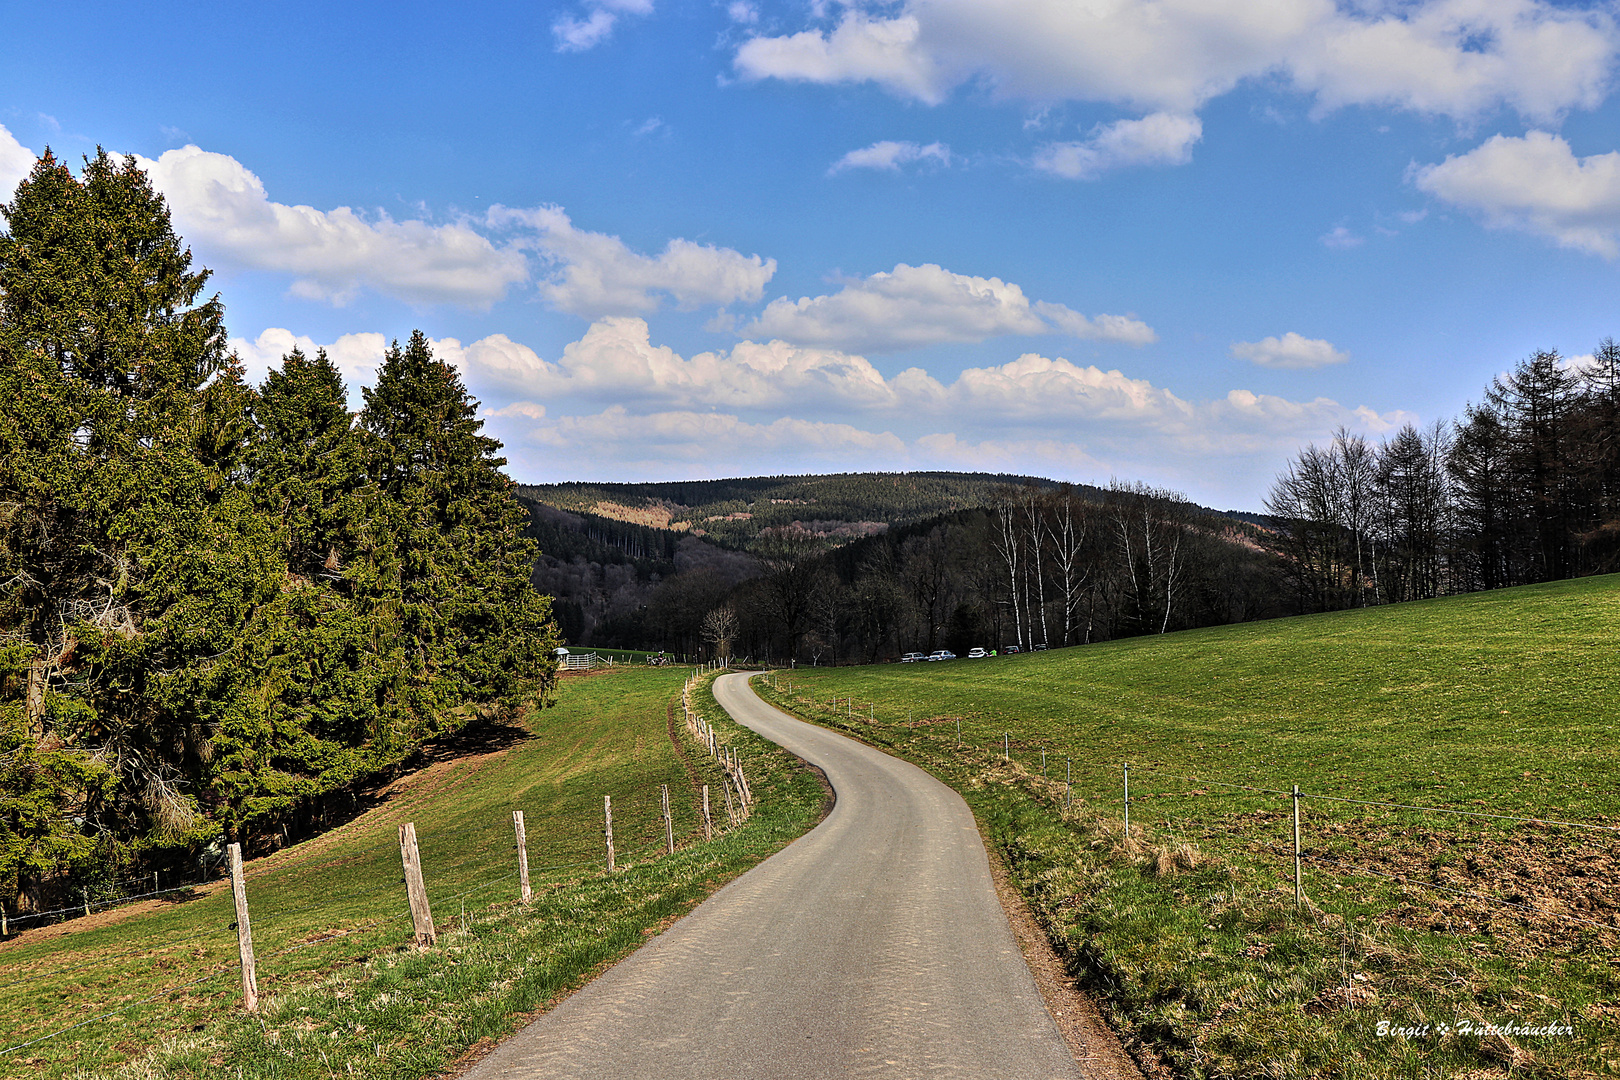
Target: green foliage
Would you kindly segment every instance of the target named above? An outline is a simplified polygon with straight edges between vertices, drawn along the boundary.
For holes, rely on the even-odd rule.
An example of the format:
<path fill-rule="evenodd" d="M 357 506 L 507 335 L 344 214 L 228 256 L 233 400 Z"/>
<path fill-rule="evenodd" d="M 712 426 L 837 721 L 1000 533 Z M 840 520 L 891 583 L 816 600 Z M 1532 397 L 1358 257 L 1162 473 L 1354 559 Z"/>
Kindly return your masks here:
<path fill-rule="evenodd" d="M 17 188 L 0 242 L 0 887 L 39 907 L 64 872 L 92 873 L 137 860 L 160 863 L 229 833 L 269 826 L 312 799 L 397 763 L 431 733 L 456 728 L 481 709 L 508 715 L 552 678 L 550 610 L 528 583 L 535 553 L 520 531 L 527 519 L 454 371 L 433 361 L 421 334 L 392 351 L 359 429 L 347 408 L 344 384 L 328 358 L 292 353 L 255 393 L 226 349 L 223 307 L 172 228 L 166 205 L 134 162 L 98 153 L 77 177 L 48 153 Z"/>

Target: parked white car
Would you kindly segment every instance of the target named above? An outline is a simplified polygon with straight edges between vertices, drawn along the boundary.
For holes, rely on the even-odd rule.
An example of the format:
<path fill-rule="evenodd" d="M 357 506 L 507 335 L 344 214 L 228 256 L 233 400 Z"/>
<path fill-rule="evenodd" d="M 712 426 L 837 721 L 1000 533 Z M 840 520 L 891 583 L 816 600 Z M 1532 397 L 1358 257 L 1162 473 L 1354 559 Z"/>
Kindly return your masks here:
<path fill-rule="evenodd" d="M 976 647 L 971 649 L 966 657 L 971 659 L 978 658 L 987 658 L 989 654 L 987 650 L 981 647 Z"/>
<path fill-rule="evenodd" d="M 907 652 L 900 658 L 900 662 L 904 663 L 919 662 L 928 659 L 922 652 Z"/>
<path fill-rule="evenodd" d="M 936 661 L 949 660 L 957 658 L 955 654 L 947 650 L 938 650 L 928 656 L 927 660 L 931 662 Z"/>

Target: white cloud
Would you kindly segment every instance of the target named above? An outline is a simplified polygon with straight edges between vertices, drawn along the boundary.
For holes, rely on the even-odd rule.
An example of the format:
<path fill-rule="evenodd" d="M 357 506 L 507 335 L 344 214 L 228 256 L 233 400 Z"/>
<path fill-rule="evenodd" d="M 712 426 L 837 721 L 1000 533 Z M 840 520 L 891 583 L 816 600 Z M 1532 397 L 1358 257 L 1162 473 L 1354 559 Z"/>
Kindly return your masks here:
<path fill-rule="evenodd" d="M 866 168 L 898 172 L 901 165 L 922 160 L 933 160 L 948 167 L 951 160 L 950 149 L 938 141 L 924 146 L 914 142 L 882 140 L 864 148 L 850 151 L 829 168 L 828 173 L 833 175 L 850 168 Z"/>
<path fill-rule="evenodd" d="M 1606 93 L 1617 50 L 1616 22 L 1605 6 L 1575 10 L 1543 0 L 1428 0 L 1339 4 L 1329 0 L 1111 0 L 1105 3 L 1075 3 L 1070 0 L 908 0 L 892 19 L 847 8 L 831 30 L 811 29 L 780 37 L 757 36 L 738 47 L 733 64 L 744 79 L 775 78 L 819 83 L 874 82 L 901 96 L 936 105 L 964 82 L 982 78 L 999 94 L 1042 102 L 1056 100 L 1105 101 L 1143 110 L 1187 114 L 1246 80 L 1279 74 L 1325 109 L 1357 104 L 1382 105 L 1466 119 L 1504 105 L 1530 117 L 1551 117 L 1573 108 L 1594 108 Z"/>
<path fill-rule="evenodd" d="M 849 10 L 832 33 L 809 30 L 783 37 L 754 37 L 740 46 L 733 61 L 738 72 L 746 79 L 774 78 L 821 83 L 873 81 L 899 94 L 933 104 L 943 101 L 953 80 L 945 74 L 919 42 L 920 22 L 911 14 L 888 20 L 871 18 L 857 10 Z"/>
<path fill-rule="evenodd" d="M 545 361 L 532 350 L 499 334 L 462 346 L 452 338 L 435 344 L 438 355 L 466 370 L 469 383 L 522 397 L 628 402 L 686 409 L 719 408 L 756 410 L 825 405 L 865 409 L 894 407 L 898 401 L 896 391 L 866 358 L 828 350 L 797 347 L 781 341 L 740 343 L 727 352 L 704 352 L 685 359 L 667 346 L 652 346 L 646 321 L 632 317 L 608 317 L 595 322 L 578 341 L 568 344 L 556 364 Z"/>
<path fill-rule="evenodd" d="M 232 338 L 228 344 L 242 361 L 247 378 L 254 384 L 261 384 L 267 372 L 280 364 L 282 358 L 297 348 L 312 358 L 324 346 L 329 358 L 342 375 L 348 389 L 351 407 L 357 408 L 361 405 L 360 387 L 374 385 L 375 372 L 380 366 L 389 342 L 383 333 L 365 332 L 342 335 L 334 342 L 322 346 L 307 335 L 296 335 L 284 328 L 268 328 L 255 339 Z"/>
<path fill-rule="evenodd" d="M 30 150 L 22 146 L 4 125 L 0 125 L 0 202 L 9 202 L 16 187 L 31 171 L 38 157 Z"/>
<path fill-rule="evenodd" d="M 1145 379 L 1030 352 L 1004 364 L 968 369 L 944 381 L 915 366 L 888 377 L 860 356 L 772 341 L 686 357 L 650 341 L 644 320 L 620 317 L 600 320 L 553 363 L 502 334 L 465 344 L 449 338 L 431 342 L 437 356 L 461 370 L 470 390 L 484 401 L 489 433 L 506 442 L 515 475 L 531 480 L 637 475 L 643 479 L 820 469 L 990 468 L 1095 479 L 1108 474 L 1162 476 L 1166 469 L 1241 500 L 1263 487 L 1280 457 L 1342 425 L 1377 436 L 1415 419 L 1406 413 L 1347 407 L 1327 398 L 1299 401 L 1237 389 L 1211 401 L 1188 400 Z M 382 334 L 350 334 L 326 347 L 355 390 L 371 381 L 386 343 Z M 255 377 L 296 344 L 312 355 L 318 343 L 280 328 L 231 344 L 255 370 Z"/>
<path fill-rule="evenodd" d="M 1032 304 L 1018 285 L 995 278 L 974 277 L 950 272 L 933 263 L 915 267 L 901 263 L 892 270 L 849 283 L 837 293 L 792 301 L 784 297 L 771 301 L 755 321 L 739 330 L 742 335 L 780 338 L 800 344 L 832 347 L 857 352 L 888 352 L 944 342 L 978 342 L 993 336 L 1043 334 L 1059 330 L 1078 337 L 1143 344 L 1157 339 L 1147 325 L 1129 317 L 1105 315 L 1090 319 L 1061 305 L 1042 302 Z"/>
<path fill-rule="evenodd" d="M 657 310 L 666 295 L 682 308 L 757 301 L 776 269 L 776 260 L 681 239 L 671 240 L 657 257 L 635 253 L 616 236 L 576 229 L 562 208 L 551 206 L 523 210 L 498 206 L 489 210 L 489 222 L 496 227 L 531 229 L 538 235 L 518 241 L 522 246 L 536 248 L 553 266 L 553 274 L 539 286 L 543 296 L 558 309 L 587 317 L 642 313 Z"/>
<path fill-rule="evenodd" d="M 1415 186 L 1447 202 L 1480 214 L 1488 226 L 1517 229 L 1550 238 L 1560 245 L 1613 259 L 1620 255 L 1620 150 L 1577 159 L 1566 139 L 1543 131 L 1532 131 L 1523 137 L 1496 135 L 1472 151 L 1414 171 Z"/>
<path fill-rule="evenodd" d="M 788 461 L 806 462 L 829 456 L 844 461 L 852 452 L 890 457 L 905 452 L 905 442 L 890 432 L 872 432 L 850 424 L 783 417 L 767 423 L 752 423 L 730 414 L 675 410 L 632 415 L 624 406 L 613 406 L 596 415 L 554 417 L 528 429 L 529 441 L 564 452 L 590 446 L 593 459 L 640 464 L 645 463 L 741 461 L 756 469 L 761 456 L 780 454 Z"/>
<path fill-rule="evenodd" d="M 1034 310 L 1061 332 L 1080 339 L 1108 341 L 1136 346 L 1150 344 L 1158 341 L 1158 335 L 1151 327 L 1139 320 L 1129 316 L 1102 314 L 1089 318 L 1062 305 L 1038 300 L 1034 305 Z"/>
<path fill-rule="evenodd" d="M 1360 246 L 1365 242 L 1365 238 L 1355 233 L 1344 225 L 1338 225 L 1318 239 L 1324 246 L 1338 250 L 1345 250 Z"/>
<path fill-rule="evenodd" d="M 1191 160 L 1193 146 L 1202 138 L 1202 126 L 1198 117 L 1161 112 L 1136 120 L 1123 120 L 1097 128 L 1086 141 L 1047 144 L 1038 150 L 1033 161 L 1035 168 L 1069 179 L 1094 179 L 1108 171 L 1129 166 L 1185 164 Z"/>
<path fill-rule="evenodd" d="M 363 287 L 412 303 L 447 303 L 486 308 L 528 277 L 527 261 L 518 250 L 500 249 L 464 223 L 436 225 L 414 220 L 396 221 L 381 212 L 368 218 L 345 206 L 329 211 L 271 202 L 260 178 L 229 156 L 205 151 L 193 145 L 163 153 L 157 160 L 137 159 L 156 187 L 167 197 L 177 230 L 213 258 L 221 258 L 242 267 L 291 273 L 293 294 L 342 305 Z"/>
<path fill-rule="evenodd" d="M 1350 355 L 1337 349 L 1328 341 L 1321 339 L 1308 339 L 1291 330 L 1281 337 L 1269 336 L 1257 342 L 1235 342 L 1230 347 L 1230 354 L 1233 358 L 1246 360 L 1259 366 L 1281 369 L 1309 369 L 1346 362 Z"/>
<path fill-rule="evenodd" d="M 587 6 L 584 19 L 570 14 L 560 14 L 551 26 L 557 52 L 576 52 L 587 51 L 611 37 L 621 15 L 626 14 L 644 15 L 653 12 L 652 0 L 595 0 Z"/>
<path fill-rule="evenodd" d="M 732 0 L 727 9 L 728 17 L 735 23 L 751 25 L 757 22 L 759 17 L 757 6 L 747 0 Z"/>
<path fill-rule="evenodd" d="M 1540 0 L 1433 0 L 1410 4 L 1372 4 L 1359 11 L 1338 10 L 1288 51 L 1287 66 L 1296 87 L 1314 93 L 1321 109 L 1352 105 L 1383 105 L 1463 119 L 1478 117 L 1502 105 L 1530 118 L 1554 118 L 1573 108 L 1594 109 L 1607 94 L 1619 43 L 1613 16 L 1601 6 L 1584 11 Z"/>

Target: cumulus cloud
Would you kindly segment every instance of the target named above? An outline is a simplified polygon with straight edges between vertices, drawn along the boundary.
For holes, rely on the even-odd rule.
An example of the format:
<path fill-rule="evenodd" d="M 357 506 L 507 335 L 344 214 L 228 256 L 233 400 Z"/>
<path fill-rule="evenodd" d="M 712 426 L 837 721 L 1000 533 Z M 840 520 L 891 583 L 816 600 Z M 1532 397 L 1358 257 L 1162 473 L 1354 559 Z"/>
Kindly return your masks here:
<path fill-rule="evenodd" d="M 634 252 L 616 236 L 577 229 L 560 206 L 519 209 L 496 206 L 489 211 L 489 222 L 499 228 L 532 230 L 534 236 L 519 238 L 518 245 L 536 250 L 551 264 L 552 274 L 539 286 L 543 297 L 558 309 L 590 318 L 657 311 L 666 296 L 682 308 L 757 301 L 776 269 L 776 260 L 681 239 L 670 240 L 661 254 L 652 257 Z"/>
<path fill-rule="evenodd" d="M 932 160 L 946 166 L 950 165 L 951 157 L 949 148 L 938 141 L 924 146 L 914 142 L 883 140 L 864 148 L 850 151 L 829 168 L 828 172 L 830 176 L 851 168 L 865 168 L 898 172 L 901 165 L 923 160 Z"/>
<path fill-rule="evenodd" d="M 901 96 L 936 105 L 962 83 L 982 78 L 1001 95 L 1028 99 L 1106 101 L 1148 111 L 1188 114 L 1247 79 L 1279 74 L 1325 109 L 1358 104 L 1389 106 L 1465 119 L 1504 105 L 1530 117 L 1551 117 L 1573 108 L 1595 108 L 1607 91 L 1617 50 L 1616 22 L 1605 6 L 1581 11 L 1544 0 L 1433 0 L 1345 5 L 1326 0 L 1116 0 L 1102 5 L 1053 0 L 909 0 L 889 19 L 846 8 L 834 26 L 781 36 L 756 36 L 737 48 L 733 66 L 746 79 L 774 78 L 818 83 L 873 82 Z"/>
<path fill-rule="evenodd" d="M 462 346 L 451 338 L 435 344 L 441 356 L 466 370 L 470 383 L 497 388 L 505 394 L 540 398 L 656 404 L 665 408 L 777 409 L 796 406 L 825 405 L 862 409 L 893 407 L 897 402 L 896 391 L 867 359 L 834 351 L 799 347 L 781 341 L 740 343 L 727 352 L 703 352 L 686 359 L 667 346 L 651 344 L 647 322 L 635 317 L 608 317 L 595 322 L 578 341 L 568 344 L 555 364 L 544 360 L 530 349 L 499 334 Z"/>
<path fill-rule="evenodd" d="M 684 308 L 759 300 L 776 267 L 775 260 L 676 238 L 654 257 L 633 252 L 616 236 L 576 229 L 560 206 L 519 209 L 496 206 L 482 219 L 436 224 L 418 220 L 397 221 L 382 213 L 364 215 L 346 206 L 328 211 L 271 201 L 260 178 L 231 157 L 189 146 L 140 163 L 169 201 L 177 229 L 208 256 L 240 267 L 292 273 L 292 294 L 342 306 L 363 288 L 412 303 L 449 303 L 485 309 L 531 278 L 529 254 L 538 256 L 548 270 L 537 284 L 542 297 L 559 309 L 586 317 L 654 311 L 667 299 Z M 503 233 L 499 246 L 485 232 Z"/>
<path fill-rule="evenodd" d="M 652 13 L 653 7 L 651 0 L 593 0 L 580 15 L 565 13 L 558 16 L 551 25 L 557 52 L 578 52 L 587 51 L 611 37 L 621 15 L 630 14 L 643 15 Z"/>
<path fill-rule="evenodd" d="M 321 345 L 308 335 L 297 335 L 284 328 L 268 328 L 253 339 L 231 338 L 230 347 L 242 361 L 246 376 L 255 384 L 261 383 L 269 369 L 279 366 L 282 358 L 296 348 L 313 357 L 322 347 L 342 375 L 348 388 L 351 407 L 358 408 L 361 403 L 360 387 L 373 385 L 376 371 L 380 366 L 389 342 L 383 333 L 367 332 L 344 334 L 329 344 Z"/>
<path fill-rule="evenodd" d="M 9 202 L 16 187 L 29 173 L 37 160 L 37 155 L 21 145 L 4 125 L 0 125 L 0 201 Z"/>
<path fill-rule="evenodd" d="M 1157 339 L 1149 326 L 1130 317 L 1105 315 L 1090 319 L 1064 306 L 1045 302 L 1031 303 L 1018 285 L 998 279 L 956 274 L 932 263 L 914 267 L 901 263 L 892 270 L 851 282 L 834 294 L 790 300 L 784 297 L 771 301 L 756 320 L 739 330 L 742 335 L 780 338 L 800 344 L 827 346 L 857 352 L 889 352 L 945 342 L 978 342 L 994 336 L 1043 334 L 1059 331 L 1079 337 L 1141 345 Z"/>
<path fill-rule="evenodd" d="M 846 461 L 851 454 L 875 454 L 877 460 L 905 452 L 905 442 L 890 432 L 872 432 L 850 424 L 783 417 L 766 423 L 749 422 L 731 414 L 690 411 L 665 411 L 634 415 L 623 406 L 613 406 L 598 414 L 554 417 L 527 429 L 527 442 L 565 452 L 590 446 L 592 459 L 638 464 L 733 461 L 746 460 L 754 468 L 763 456 L 781 455 L 785 460 L 801 462 L 829 457 Z"/>
<path fill-rule="evenodd" d="M 1248 361 L 1259 366 L 1281 369 L 1310 369 L 1347 362 L 1350 355 L 1337 349 L 1328 341 L 1321 339 L 1308 339 L 1291 330 L 1281 337 L 1269 336 L 1257 342 L 1235 342 L 1230 347 L 1230 356 Z"/>
<path fill-rule="evenodd" d="M 875 82 L 899 94 L 933 104 L 941 103 L 955 80 L 944 72 L 920 41 L 921 24 L 916 16 L 905 15 L 892 19 L 873 19 L 861 11 L 851 9 L 830 33 L 808 30 L 781 37 L 756 36 L 740 45 L 733 62 L 740 75 L 747 79 L 775 78 L 818 83 Z"/>
<path fill-rule="evenodd" d="M 1416 419 L 1408 414 L 1345 406 L 1327 398 L 1299 401 L 1237 389 L 1211 401 L 1186 399 L 1145 379 L 1034 353 L 941 379 L 916 366 L 888 377 L 861 356 L 773 341 L 686 357 L 651 341 L 643 319 L 615 317 L 600 320 L 552 362 L 503 334 L 464 344 L 450 337 L 432 342 L 436 355 L 459 369 L 473 393 L 483 400 L 490 433 L 505 441 L 517 475 L 527 479 L 577 479 L 610 470 L 654 478 L 735 472 L 738 460 L 757 470 L 979 468 L 1049 471 L 1078 478 L 1161 472 L 1170 461 L 1199 484 L 1242 492 L 1265 484 L 1279 456 L 1342 425 L 1375 436 Z M 386 344 L 382 334 L 351 334 L 325 346 L 355 389 L 370 382 Z M 295 344 L 312 354 L 318 343 L 281 328 L 231 344 L 261 374 Z"/>
<path fill-rule="evenodd" d="M 1032 162 L 1037 169 L 1070 179 L 1094 179 L 1106 172 L 1129 166 L 1185 164 L 1191 160 L 1192 148 L 1202 137 L 1202 126 L 1198 117 L 1161 112 L 1136 120 L 1123 120 L 1099 127 L 1085 141 L 1049 143 L 1038 150 Z"/>
<path fill-rule="evenodd" d="M 346 206 L 325 212 L 308 206 L 290 206 L 270 200 L 261 179 L 233 158 L 190 145 L 138 162 L 169 202 L 177 230 L 210 255 L 242 267 L 291 273 L 294 295 L 342 305 L 364 287 L 412 303 L 447 303 L 486 308 L 528 277 L 527 262 L 520 251 L 497 247 L 465 223 L 435 224 L 415 220 L 397 221 L 382 213 L 364 215 Z"/>
<path fill-rule="evenodd" d="M 1544 131 L 1532 131 L 1523 137 L 1496 135 L 1472 151 L 1413 171 L 1415 186 L 1451 204 L 1479 214 L 1488 226 L 1517 229 L 1550 238 L 1561 246 L 1613 259 L 1620 255 L 1620 150 L 1577 159 L 1566 139 Z"/>

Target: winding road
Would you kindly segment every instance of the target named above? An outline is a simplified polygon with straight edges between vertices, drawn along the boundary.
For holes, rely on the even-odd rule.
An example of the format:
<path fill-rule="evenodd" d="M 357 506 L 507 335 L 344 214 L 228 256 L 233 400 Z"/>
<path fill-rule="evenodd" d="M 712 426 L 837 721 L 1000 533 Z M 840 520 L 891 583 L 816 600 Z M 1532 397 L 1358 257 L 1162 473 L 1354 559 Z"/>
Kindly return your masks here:
<path fill-rule="evenodd" d="M 957 1077 L 974 1080 L 1048 1080 L 1082 1075 L 1038 992 L 995 894 L 985 852 L 971 812 L 957 793 L 909 763 L 782 713 L 755 697 L 743 673 L 719 678 L 715 697 L 734 719 L 824 770 L 837 795 L 834 809 L 817 828 L 726 886 L 662 934 L 503 1044 L 466 1074 L 466 1080 L 526 1080 L 537 1078 L 828 1080 L 843 1077 Z"/>

